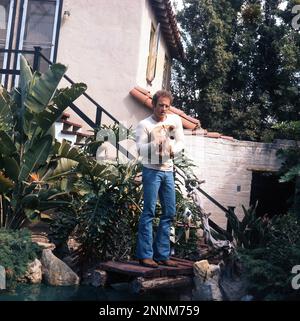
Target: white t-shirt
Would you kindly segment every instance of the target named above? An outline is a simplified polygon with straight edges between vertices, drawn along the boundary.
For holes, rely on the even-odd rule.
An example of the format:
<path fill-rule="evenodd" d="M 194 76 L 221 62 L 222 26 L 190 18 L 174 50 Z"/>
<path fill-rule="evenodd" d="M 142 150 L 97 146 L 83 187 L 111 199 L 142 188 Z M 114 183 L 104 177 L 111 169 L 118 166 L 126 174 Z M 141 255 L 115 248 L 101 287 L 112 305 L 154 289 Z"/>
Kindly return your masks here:
<path fill-rule="evenodd" d="M 175 154 L 180 153 L 184 147 L 184 136 L 182 122 L 179 116 L 175 114 L 167 114 L 165 120 L 158 122 L 151 116 L 141 121 L 136 128 L 136 138 L 137 148 L 143 164 L 145 167 L 157 170 L 172 171 L 173 167 L 172 152 Z M 159 153 L 159 148 L 155 142 L 155 137 L 159 137 L 164 138 L 165 143 L 161 147 L 163 151 L 163 155 Z"/>

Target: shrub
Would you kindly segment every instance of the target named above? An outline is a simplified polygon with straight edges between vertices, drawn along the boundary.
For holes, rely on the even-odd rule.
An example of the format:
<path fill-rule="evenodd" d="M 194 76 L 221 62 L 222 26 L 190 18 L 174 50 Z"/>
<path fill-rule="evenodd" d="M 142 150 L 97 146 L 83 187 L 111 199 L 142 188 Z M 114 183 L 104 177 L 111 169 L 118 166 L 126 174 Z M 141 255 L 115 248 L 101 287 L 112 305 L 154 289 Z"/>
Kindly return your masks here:
<path fill-rule="evenodd" d="M 0 228 L 0 264 L 6 269 L 7 285 L 8 289 L 14 287 L 17 279 L 21 277 L 26 272 L 28 264 L 41 255 L 41 250 L 39 246 L 31 241 L 31 237 L 30 233 L 27 229 L 17 230 L 16 231 Z"/>
<path fill-rule="evenodd" d="M 242 262 L 245 268 L 245 272 L 250 284 L 249 291 L 259 300 L 291 300 L 296 299 L 299 294 L 292 288 L 291 283 L 293 276 L 291 272 L 293 266 L 300 264 L 300 227 L 295 216 L 291 214 L 281 216 L 275 216 L 272 220 L 267 235 L 267 241 L 265 246 L 252 249 L 239 249 Z"/>

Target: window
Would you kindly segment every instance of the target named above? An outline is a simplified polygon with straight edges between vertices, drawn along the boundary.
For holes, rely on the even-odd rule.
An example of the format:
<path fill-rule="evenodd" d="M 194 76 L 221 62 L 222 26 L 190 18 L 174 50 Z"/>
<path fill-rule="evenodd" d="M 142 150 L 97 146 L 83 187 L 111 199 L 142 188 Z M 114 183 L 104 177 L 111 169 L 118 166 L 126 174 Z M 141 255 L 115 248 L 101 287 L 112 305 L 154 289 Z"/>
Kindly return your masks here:
<path fill-rule="evenodd" d="M 8 20 L 10 8 L 10 0 L 0 0 L 0 48 L 5 48 L 7 44 L 8 39 L 7 30 Z M 6 54 L 2 52 L 0 54 L 0 69 L 4 67 L 5 56 Z M 2 77 L 1 75 L 0 81 L 2 82 L 3 75 Z"/>
<path fill-rule="evenodd" d="M 56 24 L 56 16 L 57 2 L 49 0 L 45 1 L 30 0 L 28 3 L 27 12 L 24 29 L 23 42 L 23 49 L 32 50 L 34 46 L 39 46 L 42 48 L 42 52 L 48 59 L 52 60 L 52 54 L 54 45 L 53 40 L 53 33 L 55 32 Z M 47 70 L 48 66 L 43 60 L 40 67 L 41 71 Z M 31 55 L 26 56 L 26 57 L 32 65 L 33 63 L 33 56 Z"/>
<path fill-rule="evenodd" d="M 6 48 L 10 50 L 24 50 L 33 51 L 35 46 L 41 47 L 43 55 L 47 57 L 51 61 L 55 62 L 56 56 L 62 7 L 62 0 L 0 0 L 0 48 Z M 20 65 L 19 54 L 9 52 L 4 54 L 0 54 L 0 68 L 7 69 L 14 71 L 19 70 Z M 6 73 L 1 76 L 1 84 L 9 89 L 17 85 L 19 76 L 14 73 Z M 48 64 L 42 59 L 39 67 L 42 72 L 48 68 Z M 29 61 L 33 66 L 33 53 L 24 54 Z"/>
<path fill-rule="evenodd" d="M 162 88 L 166 90 L 168 90 L 170 89 L 170 85 L 171 67 L 170 60 L 168 56 L 166 54 L 165 56 L 164 66 L 163 75 Z"/>
<path fill-rule="evenodd" d="M 4 47 L 6 37 L 7 25 L 8 14 L 9 6 L 9 1 L 7 0 L 0 0 L 0 46 L 3 47 Z"/>
<path fill-rule="evenodd" d="M 0 30 L 2 30 L 6 29 L 6 25 L 7 21 L 6 16 L 6 9 L 4 5 L 0 3 Z"/>
<path fill-rule="evenodd" d="M 147 66 L 146 79 L 149 84 L 151 84 L 155 77 L 158 48 L 160 33 L 160 24 L 158 24 L 156 30 L 153 24 L 151 26 L 150 38 L 149 49 L 148 63 Z"/>

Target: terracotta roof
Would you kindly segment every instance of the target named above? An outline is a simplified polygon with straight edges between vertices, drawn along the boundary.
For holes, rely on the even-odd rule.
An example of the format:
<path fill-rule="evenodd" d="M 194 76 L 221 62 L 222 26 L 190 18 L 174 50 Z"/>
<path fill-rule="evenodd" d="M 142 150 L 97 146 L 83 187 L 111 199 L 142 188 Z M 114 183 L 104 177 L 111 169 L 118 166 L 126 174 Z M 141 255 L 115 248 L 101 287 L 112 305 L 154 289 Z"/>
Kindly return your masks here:
<path fill-rule="evenodd" d="M 170 111 L 170 113 L 179 115 L 181 117 L 182 123 L 184 128 L 189 129 L 196 130 L 194 129 L 200 128 L 200 124 L 199 120 L 187 115 L 181 110 L 175 107 L 171 106 Z M 149 91 L 148 91 L 138 86 L 133 89 L 130 92 L 131 95 L 147 107 L 151 109 L 152 109 L 152 96 Z"/>
<path fill-rule="evenodd" d="M 161 25 L 161 30 L 163 34 L 171 53 L 172 57 L 180 60 L 184 59 L 184 52 L 178 27 L 176 17 L 173 11 L 172 4 L 171 6 L 170 0 L 149 0 L 150 3 L 154 11 L 156 17 L 158 21 Z"/>
<path fill-rule="evenodd" d="M 199 120 L 190 116 L 186 115 L 183 111 L 171 105 L 170 112 L 172 114 L 176 114 L 181 117 L 182 123 L 184 128 L 192 130 L 191 135 L 200 135 L 205 137 L 214 138 L 218 138 L 232 141 L 236 141 L 233 137 L 224 135 L 220 133 L 216 132 L 209 132 L 205 129 L 201 128 L 201 125 Z M 129 92 L 131 95 L 148 108 L 152 109 L 152 96 L 150 92 L 143 88 L 137 86 Z"/>

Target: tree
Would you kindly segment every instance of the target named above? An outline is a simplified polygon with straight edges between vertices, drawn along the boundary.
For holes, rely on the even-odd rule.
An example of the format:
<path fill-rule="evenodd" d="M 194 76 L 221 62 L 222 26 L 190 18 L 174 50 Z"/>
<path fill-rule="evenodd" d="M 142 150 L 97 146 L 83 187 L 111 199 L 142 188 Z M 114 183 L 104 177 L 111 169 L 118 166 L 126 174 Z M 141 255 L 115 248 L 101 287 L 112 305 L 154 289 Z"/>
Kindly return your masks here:
<path fill-rule="evenodd" d="M 261 140 L 265 138 L 274 123 L 281 121 L 296 120 L 299 116 L 300 110 L 298 89 L 299 85 L 300 49 L 300 38 L 298 33 L 292 29 L 291 1 L 285 10 L 279 8 L 279 4 L 284 1 L 274 0 L 259 1 L 255 0 L 236 0 L 224 1 L 202 0 L 186 0 L 184 4 L 184 8 L 178 15 L 178 19 L 182 27 L 186 48 L 186 59 L 181 63 L 176 62 L 173 70 L 174 78 L 172 86 L 175 97 L 175 104 L 182 106 L 185 111 L 199 118 L 203 127 L 212 130 L 217 130 L 240 139 Z"/>
<path fill-rule="evenodd" d="M 280 171 L 281 173 L 280 182 L 288 182 L 292 181 L 295 182 L 295 189 L 293 205 L 292 210 L 297 216 L 299 221 L 300 217 L 300 142 L 300 121 L 293 121 L 289 122 L 283 122 L 275 125 L 274 129 L 279 132 L 277 133 L 278 137 L 293 140 L 293 145 L 288 148 L 279 150 L 278 155 L 284 160 L 281 167 Z"/>

